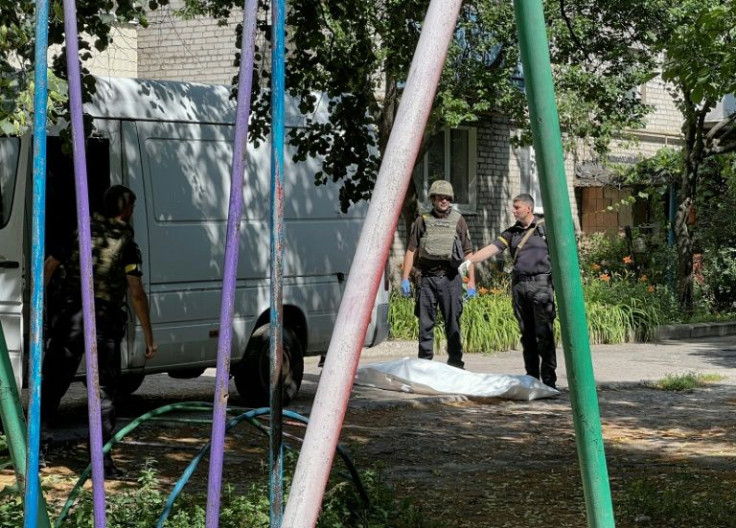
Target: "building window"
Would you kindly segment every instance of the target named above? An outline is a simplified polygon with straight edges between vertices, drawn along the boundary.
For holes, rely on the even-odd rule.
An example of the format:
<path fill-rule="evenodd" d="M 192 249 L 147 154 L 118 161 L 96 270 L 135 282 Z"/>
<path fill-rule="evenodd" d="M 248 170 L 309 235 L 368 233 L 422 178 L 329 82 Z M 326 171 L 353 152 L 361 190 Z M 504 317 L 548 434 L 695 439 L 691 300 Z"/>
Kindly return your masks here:
<path fill-rule="evenodd" d="M 415 166 L 414 175 L 419 197 L 425 204 L 429 204 L 428 190 L 433 182 L 440 179 L 447 180 L 452 184 L 455 195 L 455 207 L 462 212 L 475 212 L 476 206 L 477 138 L 476 129 L 471 127 L 445 129 L 431 138 L 430 143 L 424 155 Z"/>
<path fill-rule="evenodd" d="M 544 214 L 544 209 L 540 187 L 540 181 L 534 148 L 531 146 L 519 149 L 519 165 L 521 176 L 520 189 L 522 193 L 530 194 L 533 198 L 535 203 L 534 214 Z"/>

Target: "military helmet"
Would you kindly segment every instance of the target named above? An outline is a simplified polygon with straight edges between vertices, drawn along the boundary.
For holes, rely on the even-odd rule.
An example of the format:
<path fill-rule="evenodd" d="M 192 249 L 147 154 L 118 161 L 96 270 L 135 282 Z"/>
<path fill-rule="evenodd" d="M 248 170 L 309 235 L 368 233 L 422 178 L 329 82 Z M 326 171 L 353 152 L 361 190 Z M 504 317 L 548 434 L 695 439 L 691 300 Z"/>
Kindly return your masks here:
<path fill-rule="evenodd" d="M 450 196 L 454 201 L 454 194 L 452 186 L 449 181 L 443 180 L 435 180 L 431 185 L 429 190 L 429 194 L 430 200 L 433 195 L 437 195 Z"/>

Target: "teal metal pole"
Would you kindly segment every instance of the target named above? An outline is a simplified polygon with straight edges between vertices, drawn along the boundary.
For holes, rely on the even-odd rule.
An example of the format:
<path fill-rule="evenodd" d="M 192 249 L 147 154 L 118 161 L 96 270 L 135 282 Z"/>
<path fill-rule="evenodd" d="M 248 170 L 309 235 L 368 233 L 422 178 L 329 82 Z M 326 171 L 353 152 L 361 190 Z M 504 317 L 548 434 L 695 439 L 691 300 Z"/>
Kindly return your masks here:
<path fill-rule="evenodd" d="M 43 330 L 43 268 L 45 229 L 46 165 L 47 113 L 46 108 L 48 95 L 47 70 L 49 7 L 49 0 L 37 0 L 35 16 L 35 53 L 34 78 L 33 181 L 31 275 L 31 312 L 28 421 L 26 478 L 24 524 L 25 528 L 36 528 L 38 523 L 38 505 L 42 498 L 41 482 L 37 477 L 39 468 L 42 342 Z"/>
<path fill-rule="evenodd" d="M 14 467 L 17 481 L 21 490 L 25 490 L 26 474 L 26 459 L 27 453 L 26 448 L 25 423 L 11 363 L 3 330 L 0 325 L 0 416 L 8 445 L 11 459 Z M 38 525 L 44 528 L 50 528 L 50 523 L 47 508 L 43 495 L 39 493 L 37 508 Z M 36 485 L 40 490 L 40 480 Z"/>
<path fill-rule="evenodd" d="M 576 242 L 566 179 L 559 119 L 556 105 L 542 0 L 514 0 L 514 5 L 535 149 L 541 177 L 540 181 L 550 242 L 550 252 L 559 306 L 562 335 L 581 473 L 589 528 L 611 528 L 615 526 L 600 421 L 600 417 L 592 365 Z"/>

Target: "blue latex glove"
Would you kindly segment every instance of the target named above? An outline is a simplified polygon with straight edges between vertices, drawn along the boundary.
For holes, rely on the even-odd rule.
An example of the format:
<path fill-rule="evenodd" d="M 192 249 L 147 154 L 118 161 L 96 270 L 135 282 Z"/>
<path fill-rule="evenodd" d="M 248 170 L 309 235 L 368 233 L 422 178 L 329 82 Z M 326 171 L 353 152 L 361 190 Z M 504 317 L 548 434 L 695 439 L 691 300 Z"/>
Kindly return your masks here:
<path fill-rule="evenodd" d="M 476 296 L 476 289 L 474 288 L 470 288 L 470 286 L 467 290 L 466 295 L 467 293 L 467 298 L 472 298 Z"/>
<path fill-rule="evenodd" d="M 403 279 L 401 283 L 401 291 L 403 296 L 406 297 L 410 297 L 411 295 L 411 288 L 410 281 L 407 279 Z"/>

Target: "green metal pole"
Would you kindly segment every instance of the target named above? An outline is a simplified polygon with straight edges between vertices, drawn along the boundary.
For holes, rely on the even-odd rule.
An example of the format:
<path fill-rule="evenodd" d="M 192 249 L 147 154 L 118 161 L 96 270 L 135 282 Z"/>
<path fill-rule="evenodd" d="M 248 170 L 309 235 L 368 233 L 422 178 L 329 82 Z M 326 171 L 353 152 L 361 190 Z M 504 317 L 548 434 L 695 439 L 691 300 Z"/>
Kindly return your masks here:
<path fill-rule="evenodd" d="M 514 0 L 514 5 L 535 149 L 550 241 L 550 252 L 559 306 L 561 327 L 579 459 L 589 528 L 611 528 L 615 526 L 607 468 L 603 444 L 598 403 L 592 365 L 576 242 L 566 179 L 559 119 L 556 105 L 542 0 Z"/>
<path fill-rule="evenodd" d="M 25 432 L 26 428 L 22 409 L 5 338 L 3 329 L 0 324 L 0 417 L 8 445 L 11 459 L 14 467 L 17 481 L 20 489 L 24 491 L 25 485 L 26 463 L 26 445 Z M 50 524 L 47 507 L 43 496 L 39 496 L 38 513 L 39 511 L 38 523 L 41 528 L 49 528 Z"/>

